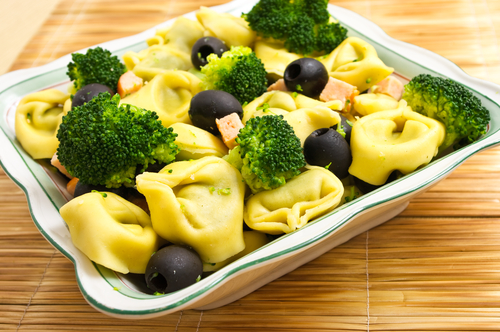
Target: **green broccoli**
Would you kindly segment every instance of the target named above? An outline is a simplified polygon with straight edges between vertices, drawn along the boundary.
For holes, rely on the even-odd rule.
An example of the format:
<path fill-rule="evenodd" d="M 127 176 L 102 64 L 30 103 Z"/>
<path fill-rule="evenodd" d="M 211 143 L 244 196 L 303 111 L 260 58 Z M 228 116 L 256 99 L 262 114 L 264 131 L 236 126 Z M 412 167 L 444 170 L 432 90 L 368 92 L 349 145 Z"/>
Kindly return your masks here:
<path fill-rule="evenodd" d="M 253 193 L 276 188 L 285 184 L 286 181 L 300 174 L 300 169 L 306 165 L 305 159 L 303 154 L 300 140 L 296 135 L 292 127 L 285 121 L 281 115 L 268 115 L 249 119 L 239 133 L 235 141 L 240 144 L 230 151 L 229 155 L 224 158 L 239 170 Z"/>
<path fill-rule="evenodd" d="M 332 20 L 327 8 L 328 0 L 260 0 L 248 13 L 243 14 L 243 18 L 248 22 L 251 29 L 257 32 L 258 35 L 267 38 L 283 41 L 288 51 L 301 54 L 324 53 L 329 53 L 337 47 L 341 42 L 347 38 L 347 29 L 338 23 Z"/>
<path fill-rule="evenodd" d="M 204 76 L 202 81 L 202 85 L 205 90 L 222 90 L 231 94 L 242 104 L 253 100 L 267 91 L 267 81 L 266 77 L 267 73 L 262 62 L 249 47 L 237 46 L 224 53 L 220 58 L 215 54 L 210 54 L 207 58 L 208 64 L 202 67 L 201 71 Z"/>
<path fill-rule="evenodd" d="M 487 109 L 481 105 L 481 101 L 469 91 L 466 87 L 451 79 L 432 76 L 427 74 L 420 74 L 412 79 L 404 88 L 403 98 L 413 110 L 426 116 L 440 121 L 445 125 L 446 131 L 446 135 L 443 143 L 440 147 L 440 152 L 457 142 L 456 148 L 458 148 L 476 140 L 482 135 L 486 133 L 487 126 L 490 120 L 490 115 Z"/>
<path fill-rule="evenodd" d="M 136 174 L 144 171 L 149 165 L 157 162 L 166 164 L 172 162 L 179 150 L 175 142 L 176 135 L 171 129 L 163 126 L 156 113 L 130 105 L 119 105 L 120 97 L 117 93 L 111 98 L 110 94 L 106 92 L 100 94 L 84 105 L 75 107 L 64 116 L 58 131 L 57 137 L 60 143 L 57 150 L 58 158 L 70 174 L 78 178 L 83 184 L 104 185 L 110 188 L 117 188 L 122 185 L 133 186 Z"/>
<path fill-rule="evenodd" d="M 74 83 L 74 88 L 78 90 L 86 85 L 93 83 L 98 83 L 107 86 L 115 92 L 117 91 L 117 87 L 118 81 L 121 75 L 126 72 L 126 68 L 120 61 L 117 56 L 112 56 L 110 51 L 103 49 L 99 47 L 87 50 L 86 54 L 74 53 L 72 55 L 73 62 L 69 62 L 67 74 Z"/>

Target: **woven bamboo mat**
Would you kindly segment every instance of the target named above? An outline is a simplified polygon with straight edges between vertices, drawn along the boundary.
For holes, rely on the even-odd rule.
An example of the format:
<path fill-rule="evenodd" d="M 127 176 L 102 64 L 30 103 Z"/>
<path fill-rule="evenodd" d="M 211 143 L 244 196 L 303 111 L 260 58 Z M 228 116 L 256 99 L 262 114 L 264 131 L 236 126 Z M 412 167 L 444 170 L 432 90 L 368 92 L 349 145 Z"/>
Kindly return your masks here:
<path fill-rule="evenodd" d="M 210 311 L 189 310 L 155 319 L 131 321 L 111 318 L 96 311 L 85 302 L 77 287 L 72 263 L 56 250 L 41 236 L 31 220 L 24 194 L 4 173 L 0 172 L 0 329 L 29 331 L 326 331 L 500 331 L 500 149 L 496 148 L 482 153 L 470 159 L 438 185 L 414 200 L 400 216 L 345 243 L 319 258 L 230 305 Z M 449 58 L 473 76 L 500 83 L 500 40 L 496 32 L 500 30 L 500 2 L 492 0 L 339 0 L 330 2 L 352 10 L 376 22 L 391 36 L 423 47 Z M 12 70 L 41 65 L 73 51 L 102 42 L 134 34 L 173 17 L 196 9 L 201 5 L 212 6 L 226 1 L 222 0 L 199 1 L 195 0 L 61 0 L 60 4 L 13 65 Z"/>

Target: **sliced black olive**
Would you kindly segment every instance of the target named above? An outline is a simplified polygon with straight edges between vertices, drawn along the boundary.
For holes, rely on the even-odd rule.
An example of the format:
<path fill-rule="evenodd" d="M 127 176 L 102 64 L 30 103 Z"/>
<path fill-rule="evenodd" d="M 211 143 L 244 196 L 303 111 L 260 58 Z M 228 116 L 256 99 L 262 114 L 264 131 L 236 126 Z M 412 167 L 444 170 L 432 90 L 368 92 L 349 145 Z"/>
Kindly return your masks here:
<path fill-rule="evenodd" d="M 347 118 L 346 119 L 343 115 L 340 115 L 341 121 L 342 130 L 344 131 L 345 135 L 345 137 L 344 137 L 347 142 L 350 143 L 351 133 L 352 127 L 352 122 L 350 125 Z M 331 128 L 335 130 L 337 130 L 338 125 L 337 124 L 331 127 Z"/>
<path fill-rule="evenodd" d="M 80 181 L 78 181 L 75 187 L 74 197 L 77 197 L 84 194 L 92 192 L 94 190 L 101 192 L 111 192 L 116 194 L 126 199 L 128 194 L 127 188 L 123 186 L 122 186 L 118 188 L 107 188 L 106 186 L 102 185 L 95 185 L 85 184 Z"/>
<path fill-rule="evenodd" d="M 193 125 L 205 130 L 217 136 L 219 133 L 215 120 L 222 118 L 232 113 L 237 113 L 241 119 L 242 118 L 243 112 L 242 106 L 236 98 L 227 92 L 219 90 L 207 90 L 197 93 L 192 99 L 188 113 Z"/>
<path fill-rule="evenodd" d="M 96 83 L 92 83 L 85 86 L 78 90 L 73 97 L 72 102 L 72 108 L 74 107 L 81 106 L 91 100 L 100 93 L 105 92 L 111 93 L 109 95 L 114 95 L 113 90 L 106 86 L 101 84 Z"/>
<path fill-rule="evenodd" d="M 352 162 L 352 158 L 349 145 L 342 135 L 332 128 L 321 128 L 310 134 L 306 139 L 304 143 L 304 155 L 307 162 L 311 165 L 326 167 L 340 179 L 342 179 L 348 176 L 348 169 Z"/>
<path fill-rule="evenodd" d="M 204 66 L 208 63 L 207 59 L 208 55 L 214 53 L 219 57 L 229 49 L 224 42 L 218 38 L 214 37 L 207 36 L 201 38 L 196 41 L 192 48 L 191 57 L 192 63 L 197 70 Z"/>
<path fill-rule="evenodd" d="M 301 58 L 290 63 L 286 68 L 284 74 L 284 79 L 286 87 L 290 91 L 298 92 L 312 98 L 317 98 L 321 93 L 328 82 L 329 78 L 328 72 L 323 64 L 318 60 L 311 58 Z"/>
<path fill-rule="evenodd" d="M 173 292 L 182 289 L 191 285 L 198 281 L 203 272 L 203 264 L 198 254 L 192 249 L 184 246 L 176 245 L 170 245 L 159 250 L 151 256 L 146 268 L 145 275 L 145 279 L 148 286 L 153 291 L 164 294 Z"/>

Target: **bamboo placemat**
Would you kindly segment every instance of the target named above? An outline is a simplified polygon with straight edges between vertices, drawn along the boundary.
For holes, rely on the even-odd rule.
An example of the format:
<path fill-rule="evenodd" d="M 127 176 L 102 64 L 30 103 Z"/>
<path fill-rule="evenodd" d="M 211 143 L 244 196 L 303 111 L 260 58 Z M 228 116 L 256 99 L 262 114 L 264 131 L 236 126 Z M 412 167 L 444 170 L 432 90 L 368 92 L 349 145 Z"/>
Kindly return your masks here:
<path fill-rule="evenodd" d="M 500 331 L 500 149 L 496 148 L 482 153 L 470 159 L 443 181 L 426 193 L 413 200 L 400 216 L 345 243 L 319 258 L 230 305 L 210 311 L 189 310 L 155 319 L 130 321 L 112 318 L 98 312 L 87 304 L 78 290 L 72 263 L 50 245 L 40 234 L 32 222 L 23 192 L 1 171 L 0 176 L 0 329 L 34 331 L 293 331 Z M 449 58 L 473 76 L 500 83 L 500 55 L 496 30 L 500 31 L 500 2 L 491 0 L 340 0 L 330 2 L 352 10 L 376 22 L 392 37 L 421 46 Z M 168 19 L 196 9 L 201 5 L 210 6 L 226 2 L 222 0 L 199 1 L 195 0 L 61 0 L 60 4 L 13 65 L 12 70 L 41 65 L 73 51 L 102 42 L 140 32 Z"/>

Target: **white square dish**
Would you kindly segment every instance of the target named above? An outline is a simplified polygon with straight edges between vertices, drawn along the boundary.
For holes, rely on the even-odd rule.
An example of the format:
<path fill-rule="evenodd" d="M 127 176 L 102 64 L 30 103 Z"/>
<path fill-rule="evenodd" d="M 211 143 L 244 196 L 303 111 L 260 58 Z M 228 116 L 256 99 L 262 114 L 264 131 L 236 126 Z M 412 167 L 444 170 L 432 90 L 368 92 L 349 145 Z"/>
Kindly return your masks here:
<path fill-rule="evenodd" d="M 66 75 L 66 66 L 70 59 L 69 55 L 42 67 L 14 72 L 0 77 L 0 128 L 0 161 L 7 174 L 25 191 L 34 222 L 46 239 L 74 263 L 76 276 L 83 295 L 90 304 L 104 313 L 121 318 L 147 318 L 162 315 L 189 308 L 210 309 L 232 302 L 267 283 L 309 261 L 358 234 L 378 225 L 400 213 L 412 198 L 442 179 L 473 154 L 498 144 L 500 139 L 499 87 L 494 84 L 470 77 L 453 63 L 429 51 L 392 39 L 373 23 L 350 11 L 330 5 L 330 12 L 348 28 L 350 36 L 357 36 L 366 40 L 375 47 L 381 59 L 404 77 L 412 77 L 421 73 L 440 74 L 451 78 L 469 87 L 490 111 L 491 119 L 488 135 L 473 144 L 454 152 L 407 176 L 341 207 L 293 233 L 286 235 L 191 286 L 178 292 L 162 296 L 153 296 L 142 292 L 131 276 L 123 276 L 95 264 L 73 246 L 69 233 L 58 211 L 68 198 L 60 177 L 52 173 L 41 163 L 33 161 L 23 150 L 15 138 L 13 117 L 16 105 L 20 98 L 29 93 L 51 87 L 65 88 L 68 83 Z M 101 44 L 119 56 L 129 50 L 138 51 L 147 47 L 145 40 L 154 33 L 155 27 L 137 35 Z M 248 12 L 257 1 L 237 0 L 214 9 L 239 16 L 243 12 Z M 194 12 L 185 16 L 194 19 Z M 172 20 L 161 25 L 172 24 Z"/>

